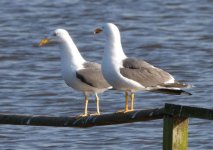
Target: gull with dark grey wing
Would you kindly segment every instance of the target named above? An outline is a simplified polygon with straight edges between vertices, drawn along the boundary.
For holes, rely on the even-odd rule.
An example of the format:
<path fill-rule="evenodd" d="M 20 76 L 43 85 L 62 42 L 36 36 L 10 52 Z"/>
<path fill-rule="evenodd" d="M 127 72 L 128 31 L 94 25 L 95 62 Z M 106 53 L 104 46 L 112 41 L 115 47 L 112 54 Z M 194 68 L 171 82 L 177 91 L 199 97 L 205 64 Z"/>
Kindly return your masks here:
<path fill-rule="evenodd" d="M 85 97 L 85 106 L 84 113 L 80 116 L 85 116 L 89 115 L 87 110 L 88 106 L 88 98 L 90 94 L 95 94 L 97 113 L 95 114 L 99 115 L 100 114 L 99 105 L 99 100 L 98 93 L 104 92 L 106 90 L 110 89 L 111 87 L 104 78 L 101 71 L 101 67 L 100 64 L 95 63 L 86 61 L 81 55 L 69 34 L 66 30 L 62 29 L 59 29 L 55 30 L 51 37 L 41 40 L 39 44 L 41 46 L 48 44 L 46 43 L 55 42 L 60 43 L 62 46 L 60 50 L 61 56 L 62 75 L 64 80 L 65 80 L 66 84 L 76 90 L 81 91 L 84 93 Z"/>
<path fill-rule="evenodd" d="M 118 30 L 117 26 L 111 23 L 106 23 L 101 27 L 96 29 L 94 33 L 97 34 L 103 32 L 106 42 L 105 41 L 104 53 L 102 63 L 102 72 L 104 76 L 108 83 L 112 85 L 114 89 L 125 91 L 125 107 L 124 112 L 130 111 L 134 111 L 134 93 L 141 90 L 148 91 L 164 93 L 168 94 L 183 95 L 192 95 L 181 88 L 188 88 L 192 86 L 176 81 L 172 75 L 165 71 L 152 65 L 145 61 L 141 59 L 132 58 L 128 58 L 125 54 L 122 47 L 119 29 Z M 130 110 L 128 107 L 128 92 L 130 92 L 131 103 Z"/>

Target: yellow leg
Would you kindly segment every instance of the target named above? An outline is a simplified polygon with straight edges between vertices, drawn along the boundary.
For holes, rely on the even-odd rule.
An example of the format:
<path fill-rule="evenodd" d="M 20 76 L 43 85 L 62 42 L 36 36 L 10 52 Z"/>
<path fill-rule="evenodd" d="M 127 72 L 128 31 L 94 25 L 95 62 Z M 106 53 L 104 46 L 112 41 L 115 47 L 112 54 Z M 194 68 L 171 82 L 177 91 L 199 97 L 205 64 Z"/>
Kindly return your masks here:
<path fill-rule="evenodd" d="M 128 92 L 125 92 L 125 112 L 128 112 Z"/>
<path fill-rule="evenodd" d="M 96 102 L 97 114 L 100 115 L 99 102 L 99 98 L 96 92 L 95 94 L 96 100 L 95 98 Z"/>
<path fill-rule="evenodd" d="M 116 111 L 119 113 L 125 113 L 129 111 L 128 104 L 128 93 L 129 92 L 125 91 L 125 107 L 123 111 L 123 109 L 121 110 Z"/>
<path fill-rule="evenodd" d="M 85 96 L 85 107 L 84 114 L 80 115 L 83 116 L 87 116 L 88 114 L 88 110 L 87 112 L 88 108 L 88 100 L 89 102 L 88 96 Z"/>
<path fill-rule="evenodd" d="M 133 111 L 134 109 L 134 93 L 132 91 L 130 96 L 131 100 L 131 106 L 130 110 Z"/>
<path fill-rule="evenodd" d="M 93 114 L 89 114 L 92 116 L 100 115 L 99 104 L 99 98 L 97 94 L 98 93 L 95 93 L 95 97 L 96 105 L 97 112 Z"/>

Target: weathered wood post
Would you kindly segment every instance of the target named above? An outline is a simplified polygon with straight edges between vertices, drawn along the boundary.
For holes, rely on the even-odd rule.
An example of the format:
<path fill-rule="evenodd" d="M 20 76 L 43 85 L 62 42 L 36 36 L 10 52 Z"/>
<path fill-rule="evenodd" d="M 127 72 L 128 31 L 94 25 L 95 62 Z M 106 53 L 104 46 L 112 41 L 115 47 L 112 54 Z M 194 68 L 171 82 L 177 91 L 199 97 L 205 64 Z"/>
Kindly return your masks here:
<path fill-rule="evenodd" d="M 174 113 L 174 111 L 171 106 L 173 105 L 170 105 L 166 104 L 165 107 L 164 111 L 165 115 L 164 117 L 163 134 L 163 150 L 187 150 L 188 148 L 188 117 L 182 117 L 181 115 L 182 107 L 180 107 L 179 114 L 170 115 L 168 115 Z"/>
<path fill-rule="evenodd" d="M 170 104 L 165 104 L 164 111 L 164 118 L 163 137 L 163 150 L 187 150 L 188 144 L 188 118 L 197 118 L 204 119 L 213 120 L 213 110 L 211 109 L 199 108 L 197 107 L 185 106 Z"/>
<path fill-rule="evenodd" d="M 163 150 L 187 150 L 188 148 L 188 118 L 182 117 L 177 117 L 165 115 L 164 118 L 163 135 Z"/>

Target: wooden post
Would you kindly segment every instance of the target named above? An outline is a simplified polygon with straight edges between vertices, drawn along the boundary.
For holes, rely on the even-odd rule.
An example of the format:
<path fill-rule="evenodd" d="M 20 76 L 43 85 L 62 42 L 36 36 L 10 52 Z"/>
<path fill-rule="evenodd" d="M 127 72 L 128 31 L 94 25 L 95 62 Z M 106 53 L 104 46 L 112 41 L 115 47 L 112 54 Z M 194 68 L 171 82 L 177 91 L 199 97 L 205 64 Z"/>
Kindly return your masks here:
<path fill-rule="evenodd" d="M 0 124 L 23 125 L 45 126 L 64 127 L 78 127 L 83 128 L 97 126 L 111 125 L 128 123 L 146 121 L 151 120 L 160 119 L 164 118 L 163 135 L 163 150 L 187 150 L 188 142 L 188 118 L 197 118 L 204 119 L 213 120 L 213 109 L 200 108 L 196 107 L 186 106 L 171 104 L 165 104 L 165 108 L 160 108 L 145 110 L 137 110 L 125 113 L 119 113 L 105 114 L 97 116 L 75 117 L 61 117 L 29 115 L 15 115 L 0 113 Z"/>
<path fill-rule="evenodd" d="M 103 114 L 103 115 L 79 117 L 80 116 L 72 117 L 58 117 L 48 116 L 28 115 L 13 115 L 0 113 L 0 124 L 22 125 L 46 126 L 65 127 L 79 127 L 83 128 L 87 127 L 98 126 L 111 125 L 136 122 L 145 121 L 158 119 L 162 119 L 164 114 L 163 113 L 163 108 L 155 108 L 157 109 L 141 110 L 137 110 L 125 113 L 121 113 Z"/>
<path fill-rule="evenodd" d="M 171 104 L 165 104 L 164 113 L 165 114 L 164 116 L 163 135 L 163 150 L 187 150 L 188 148 L 188 116 L 182 116 L 182 115 L 185 110 L 184 106 L 180 106 Z"/>
<path fill-rule="evenodd" d="M 197 118 L 204 119 L 213 120 L 213 109 L 209 109 L 196 107 L 186 106 L 171 104 L 165 104 L 164 114 L 172 116 L 183 117 Z"/>
<path fill-rule="evenodd" d="M 188 148 L 188 118 L 183 117 L 179 118 L 180 117 L 166 116 L 168 115 L 164 116 L 164 120 L 163 135 L 163 150 L 187 150 Z"/>

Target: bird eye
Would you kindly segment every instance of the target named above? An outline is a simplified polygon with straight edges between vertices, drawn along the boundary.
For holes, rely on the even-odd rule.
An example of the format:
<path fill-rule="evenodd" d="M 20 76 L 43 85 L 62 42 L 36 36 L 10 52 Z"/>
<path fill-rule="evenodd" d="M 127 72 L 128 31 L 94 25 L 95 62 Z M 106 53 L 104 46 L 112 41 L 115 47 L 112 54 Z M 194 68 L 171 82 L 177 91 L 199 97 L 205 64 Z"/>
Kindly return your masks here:
<path fill-rule="evenodd" d="M 56 36 L 56 33 L 53 33 L 53 36 Z"/>

